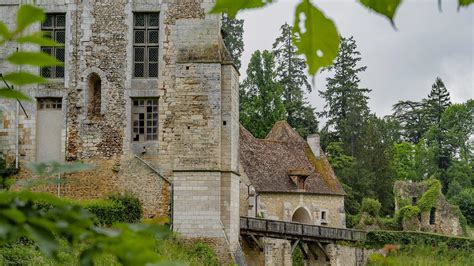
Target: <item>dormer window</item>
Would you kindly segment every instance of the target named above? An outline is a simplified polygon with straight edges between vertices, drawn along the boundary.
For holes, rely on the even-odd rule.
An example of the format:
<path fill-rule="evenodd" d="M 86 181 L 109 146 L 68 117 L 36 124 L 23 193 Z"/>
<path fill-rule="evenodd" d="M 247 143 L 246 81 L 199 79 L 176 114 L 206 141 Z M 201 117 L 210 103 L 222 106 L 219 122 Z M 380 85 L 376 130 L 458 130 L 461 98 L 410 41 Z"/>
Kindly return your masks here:
<path fill-rule="evenodd" d="M 288 175 L 289 177 L 293 182 L 296 186 L 298 190 L 304 190 L 305 188 L 305 182 L 307 178 L 310 175 L 303 169 L 293 169 L 288 171 Z"/>

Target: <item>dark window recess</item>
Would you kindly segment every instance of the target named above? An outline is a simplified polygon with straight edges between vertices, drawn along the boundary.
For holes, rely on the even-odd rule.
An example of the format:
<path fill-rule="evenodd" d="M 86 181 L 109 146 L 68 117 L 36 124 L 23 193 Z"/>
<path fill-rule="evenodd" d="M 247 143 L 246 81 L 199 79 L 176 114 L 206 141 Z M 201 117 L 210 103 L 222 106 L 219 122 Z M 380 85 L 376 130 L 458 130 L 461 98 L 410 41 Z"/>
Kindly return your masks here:
<path fill-rule="evenodd" d="M 434 225 L 436 220 L 434 219 L 436 219 L 435 214 L 436 216 L 436 208 L 432 207 L 430 211 L 429 222 L 430 225 Z"/>
<path fill-rule="evenodd" d="M 62 98 L 53 98 L 49 97 L 47 98 L 37 98 L 37 103 L 39 111 L 40 110 L 61 110 L 62 108 Z"/>
<path fill-rule="evenodd" d="M 101 117 L 101 80 L 99 76 L 97 74 L 93 73 L 89 78 L 88 87 L 88 115 L 90 119 L 97 118 Z"/>
<path fill-rule="evenodd" d="M 417 197 L 412 197 L 412 206 L 416 206 L 417 202 Z"/>
<path fill-rule="evenodd" d="M 66 18 L 65 14 L 61 13 L 62 14 L 47 14 L 45 20 L 41 26 L 41 29 L 48 37 L 61 44 L 65 44 L 66 40 L 65 32 L 66 22 Z M 41 76 L 47 78 L 64 78 L 65 71 L 63 66 L 53 66 L 51 67 L 45 67 L 41 68 L 40 73 Z M 65 60 L 65 47 L 52 47 L 42 46 L 41 51 L 50 55 L 62 62 L 66 61 Z"/>
<path fill-rule="evenodd" d="M 326 211 L 322 211 L 321 214 L 321 220 L 326 220 Z"/>
<path fill-rule="evenodd" d="M 159 13 L 134 13 L 134 30 L 133 35 L 134 45 L 133 52 L 134 64 L 133 77 L 138 78 L 154 78 L 158 77 L 158 67 L 159 35 Z"/>
<path fill-rule="evenodd" d="M 151 141 L 158 139 L 158 98 L 133 98 L 132 101 L 133 104 L 132 109 L 132 137 L 134 142 Z"/>

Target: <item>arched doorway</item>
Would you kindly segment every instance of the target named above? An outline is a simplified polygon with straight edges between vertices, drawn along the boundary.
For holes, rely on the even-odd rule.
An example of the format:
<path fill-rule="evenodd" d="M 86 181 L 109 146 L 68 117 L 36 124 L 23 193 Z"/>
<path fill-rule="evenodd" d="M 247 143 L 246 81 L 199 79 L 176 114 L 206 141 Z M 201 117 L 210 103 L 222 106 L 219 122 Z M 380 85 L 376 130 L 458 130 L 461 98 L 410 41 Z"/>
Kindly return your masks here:
<path fill-rule="evenodd" d="M 292 221 L 300 223 L 311 224 L 312 224 L 311 219 L 311 217 L 309 213 L 304 207 L 300 207 L 294 212 L 292 217 Z"/>

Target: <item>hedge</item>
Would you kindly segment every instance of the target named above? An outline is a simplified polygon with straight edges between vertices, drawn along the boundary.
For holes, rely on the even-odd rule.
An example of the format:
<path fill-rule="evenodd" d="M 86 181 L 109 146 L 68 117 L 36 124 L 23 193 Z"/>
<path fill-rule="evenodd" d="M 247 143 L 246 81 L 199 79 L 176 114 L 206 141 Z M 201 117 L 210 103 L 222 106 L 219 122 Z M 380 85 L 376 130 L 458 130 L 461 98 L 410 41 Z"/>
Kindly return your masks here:
<path fill-rule="evenodd" d="M 96 225 L 107 226 L 111 225 L 114 223 L 136 223 L 140 221 L 142 217 L 142 205 L 139 199 L 129 194 L 122 195 L 112 195 L 105 199 L 87 201 L 85 202 L 79 202 L 67 199 L 62 199 L 60 200 L 72 205 L 78 205 L 82 206 L 91 213 L 95 215 L 96 217 L 95 221 Z M 39 208 L 47 211 L 53 207 L 51 204 L 40 201 L 38 201 L 34 204 Z"/>
<path fill-rule="evenodd" d="M 421 232 L 401 231 L 371 231 L 367 233 L 367 239 L 362 243 L 364 247 L 373 248 L 379 248 L 384 246 L 385 244 L 422 245 L 438 246 L 441 244 L 453 249 L 462 249 L 474 252 L 474 239 L 459 237 L 455 237 Z"/>
<path fill-rule="evenodd" d="M 84 207 L 93 214 L 97 217 L 96 223 L 99 225 L 111 225 L 114 223 L 134 223 L 139 222 L 142 216 L 142 207 L 140 202 L 137 198 L 127 194 L 124 195 L 114 195 L 110 196 L 105 200 L 97 200 L 86 203 Z"/>

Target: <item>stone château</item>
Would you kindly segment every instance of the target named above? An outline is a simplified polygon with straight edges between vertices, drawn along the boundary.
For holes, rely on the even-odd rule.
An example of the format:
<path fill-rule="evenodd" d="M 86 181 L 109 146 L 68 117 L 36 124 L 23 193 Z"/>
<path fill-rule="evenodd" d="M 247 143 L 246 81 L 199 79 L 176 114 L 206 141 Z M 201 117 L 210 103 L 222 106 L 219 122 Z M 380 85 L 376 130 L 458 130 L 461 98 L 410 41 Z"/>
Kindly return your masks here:
<path fill-rule="evenodd" d="M 278 123 L 265 140 L 257 140 L 239 125 L 239 75 L 223 42 L 221 30 L 221 14 L 208 14 L 215 0 L 3 0 L 0 4 L 0 17 L 11 28 L 15 27 L 16 12 L 21 4 L 36 4 L 48 14 L 43 24 L 32 27 L 32 31 L 43 30 L 64 47 L 35 47 L 27 45 L 1 47 L 0 55 L 2 59 L 16 50 L 42 50 L 64 62 L 64 66 L 41 68 L 25 67 L 21 69 L 39 74 L 49 79 L 50 83 L 18 88 L 34 101 L 20 103 L 1 99 L 0 150 L 3 155 L 18 164 L 21 178 L 33 178 L 23 165 L 31 161 L 82 161 L 96 164 L 95 170 L 62 176 L 70 181 L 60 186 L 47 186 L 39 188 L 62 196 L 80 199 L 101 198 L 112 192 L 131 192 L 141 199 L 147 217 L 170 217 L 174 230 L 187 237 L 205 237 L 226 248 L 238 259 L 241 248 L 239 242 L 239 215 L 256 217 L 260 213 L 269 218 L 345 228 L 344 193 L 322 151 L 317 136 L 305 141 L 285 123 Z M 16 71 L 16 67 L 0 60 L 0 73 Z"/>

